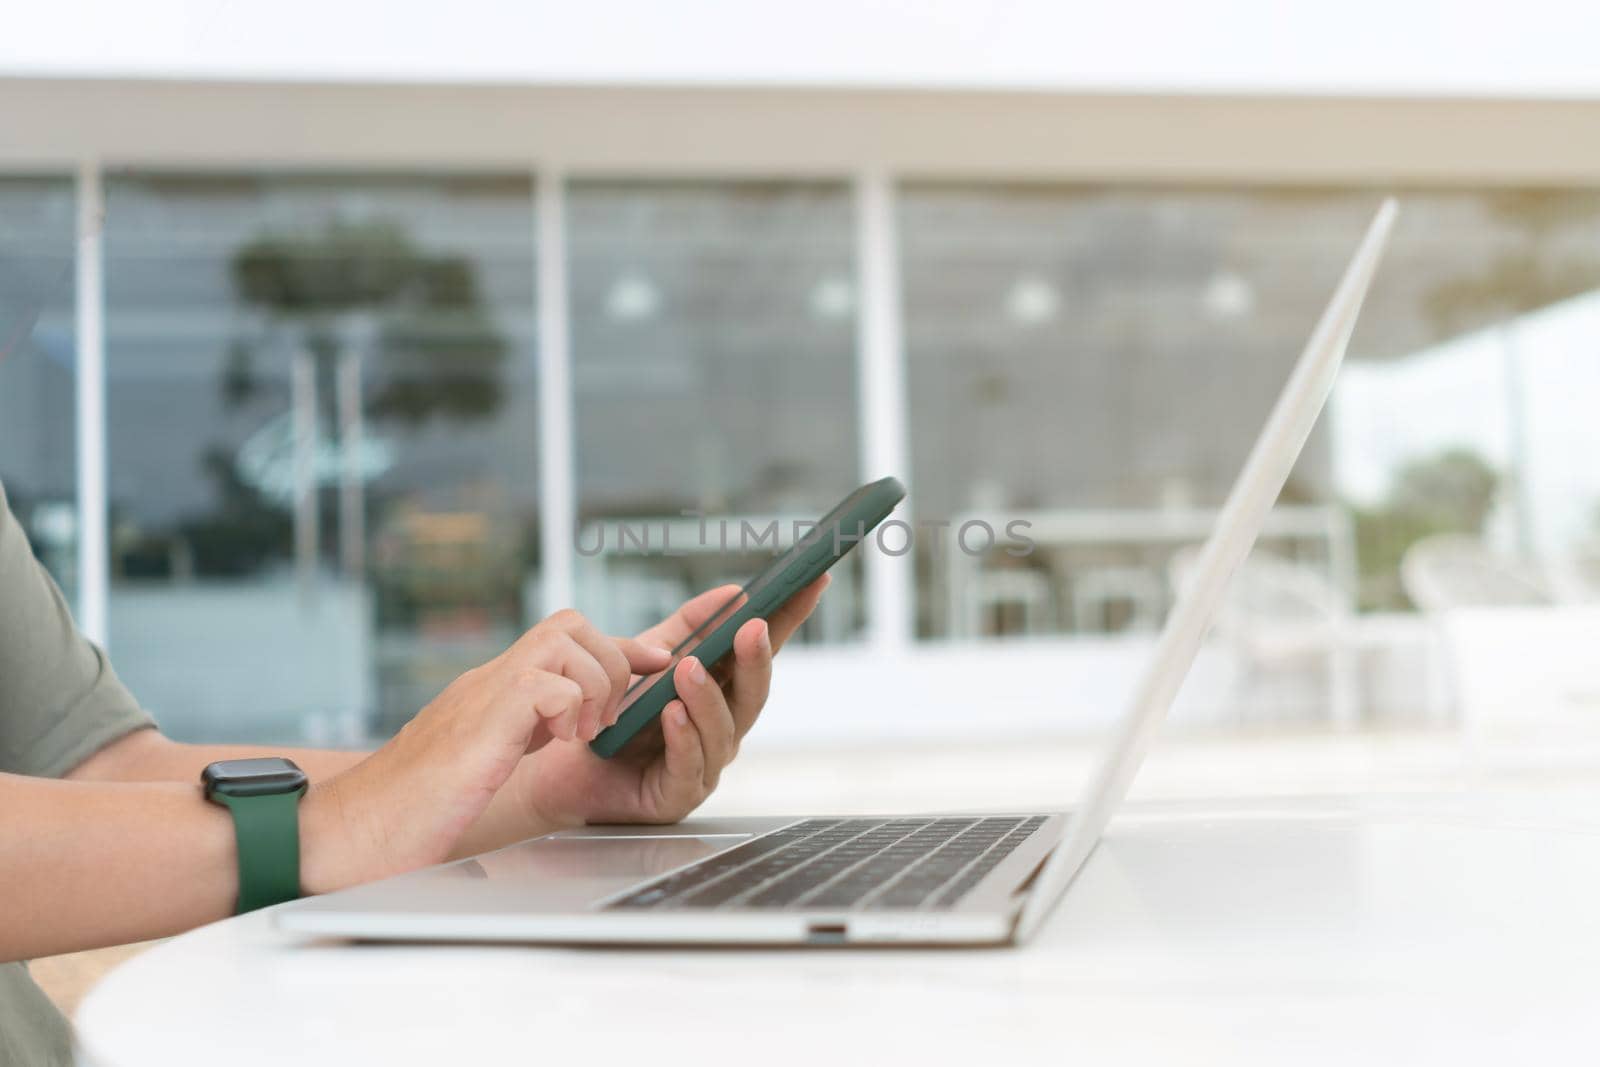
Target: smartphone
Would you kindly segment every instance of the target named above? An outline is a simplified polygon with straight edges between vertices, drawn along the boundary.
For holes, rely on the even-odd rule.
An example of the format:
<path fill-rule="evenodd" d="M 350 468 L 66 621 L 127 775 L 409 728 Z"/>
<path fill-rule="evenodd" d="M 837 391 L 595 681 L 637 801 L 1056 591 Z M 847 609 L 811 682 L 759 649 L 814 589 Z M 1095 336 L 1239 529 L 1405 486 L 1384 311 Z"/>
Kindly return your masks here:
<path fill-rule="evenodd" d="M 624 694 L 618 719 L 594 738 L 590 748 L 603 759 L 614 756 L 639 732 L 658 718 L 668 703 L 677 698 L 672 671 L 684 656 L 695 654 L 710 671 L 732 652 L 735 633 L 752 618 L 766 619 L 833 566 L 883 520 L 905 496 L 904 486 L 891 476 L 858 488 L 818 521 L 814 527 L 739 590 L 672 650 L 671 664 L 661 672 L 637 679 Z"/>

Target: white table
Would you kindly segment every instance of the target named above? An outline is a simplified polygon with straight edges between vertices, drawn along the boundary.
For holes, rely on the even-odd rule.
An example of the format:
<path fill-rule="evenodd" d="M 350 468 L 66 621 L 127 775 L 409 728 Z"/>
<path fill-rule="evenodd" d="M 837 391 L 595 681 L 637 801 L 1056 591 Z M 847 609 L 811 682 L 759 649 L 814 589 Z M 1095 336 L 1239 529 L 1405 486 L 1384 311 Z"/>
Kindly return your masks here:
<path fill-rule="evenodd" d="M 1600 1024 L 1593 1012 L 1600 943 L 1600 819 L 1570 817 L 1555 797 L 1433 794 L 1371 799 L 1246 800 L 1135 805 L 1120 818 L 1038 941 L 1018 950 L 642 951 L 491 947 L 292 945 L 275 936 L 262 913 L 202 928 L 132 959 L 92 992 L 78 1014 L 84 1062 L 102 1067 L 152 1067 L 191 1063 L 269 1064 L 918 1063 L 1523 1063 L 1588 1058 Z"/>
<path fill-rule="evenodd" d="M 974 592 L 990 553 L 962 551 L 957 539 L 969 523 L 980 523 L 969 536 L 969 546 L 985 545 L 984 527 L 991 531 L 1000 545 L 1010 543 L 1009 523 L 1027 523 L 1018 532 L 1033 542 L 1037 551 L 1052 552 L 1097 545 L 1106 546 L 1173 547 L 1204 542 L 1215 527 L 1218 510 L 1196 508 L 1090 509 L 1055 509 L 970 511 L 953 516 L 944 537 L 945 620 L 952 636 L 970 637 L 982 635 L 981 600 Z M 1339 508 L 1320 505 L 1286 505 L 1273 508 L 1263 523 L 1259 540 L 1319 545 L 1330 587 L 1348 594 L 1354 591 L 1356 576 L 1353 526 L 1347 514 Z"/>

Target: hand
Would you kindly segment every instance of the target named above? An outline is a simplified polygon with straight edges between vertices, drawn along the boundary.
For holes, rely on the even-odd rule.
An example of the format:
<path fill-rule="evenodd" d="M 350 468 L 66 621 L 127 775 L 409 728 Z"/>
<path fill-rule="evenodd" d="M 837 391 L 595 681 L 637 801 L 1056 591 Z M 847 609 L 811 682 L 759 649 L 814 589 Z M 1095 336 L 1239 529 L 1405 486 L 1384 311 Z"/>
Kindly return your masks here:
<path fill-rule="evenodd" d="M 576 611 L 562 611 L 538 624 L 501 655 L 455 680 L 388 743 L 350 769 L 312 787 L 302 805 L 303 847 L 302 880 L 308 891 L 319 892 L 442 861 L 487 808 L 528 754 L 559 738 L 561 748 L 587 753 L 586 742 L 614 717 L 632 674 L 661 672 L 672 660 L 659 642 L 605 637 Z"/>
<path fill-rule="evenodd" d="M 546 830 L 595 823 L 670 823 L 689 815 L 716 787 L 723 769 L 736 757 L 740 741 L 754 724 L 769 694 L 773 655 L 811 613 L 830 580 L 826 574 L 791 599 L 769 622 L 750 620 L 736 633 L 732 667 L 708 673 L 694 657 L 686 657 L 674 669 L 675 687 L 680 696 L 665 708 L 659 722 L 636 736 L 611 760 L 600 759 L 584 743 L 553 743 L 523 760 L 510 784 L 522 809 Z M 735 585 L 707 591 L 687 602 L 671 617 L 639 636 L 641 645 L 667 650 L 677 645 L 739 591 Z"/>

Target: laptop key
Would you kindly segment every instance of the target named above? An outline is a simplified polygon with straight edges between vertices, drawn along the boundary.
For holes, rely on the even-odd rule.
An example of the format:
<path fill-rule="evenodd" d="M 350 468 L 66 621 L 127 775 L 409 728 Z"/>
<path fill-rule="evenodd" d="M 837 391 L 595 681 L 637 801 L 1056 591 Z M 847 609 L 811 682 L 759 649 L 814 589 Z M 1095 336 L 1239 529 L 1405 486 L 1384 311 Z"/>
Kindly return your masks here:
<path fill-rule="evenodd" d="M 607 906 L 611 908 L 907 908 L 952 906 L 1045 821 L 1042 817 L 929 818 L 807 820 L 751 841 L 638 888 Z"/>

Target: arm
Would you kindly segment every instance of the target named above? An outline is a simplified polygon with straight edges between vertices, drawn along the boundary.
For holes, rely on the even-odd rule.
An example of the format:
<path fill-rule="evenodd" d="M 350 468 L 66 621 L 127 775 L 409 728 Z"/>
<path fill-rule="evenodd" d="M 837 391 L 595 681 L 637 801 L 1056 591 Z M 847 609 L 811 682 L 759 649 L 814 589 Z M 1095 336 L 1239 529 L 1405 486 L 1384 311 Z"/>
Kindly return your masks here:
<path fill-rule="evenodd" d="M 0 961 L 11 961 L 170 935 L 231 914 L 237 893 L 234 834 L 228 812 L 206 801 L 197 783 L 83 783 L 0 773 L 0 928 Z M 338 849 L 360 844 L 342 840 L 325 796 L 307 797 L 302 810 L 303 875 L 308 886 L 333 882 L 329 861 Z"/>
<path fill-rule="evenodd" d="M 728 595 L 721 589 L 698 597 L 640 641 L 604 638 L 575 613 L 565 611 L 538 625 L 504 654 L 456 680 L 385 745 L 371 754 L 292 752 L 314 780 L 301 804 L 302 882 L 306 893 L 324 892 L 481 851 L 556 828 L 591 821 L 667 822 L 682 818 L 708 795 L 766 700 L 773 652 L 810 612 L 826 580 L 799 595 L 767 625 L 756 620 L 739 631 L 733 666 L 723 681 L 708 676 L 691 656 L 676 667 L 680 699 L 667 707 L 660 730 L 614 760 L 600 760 L 584 743 L 614 719 L 631 675 L 658 672 L 671 661 L 666 651 Z M 237 894 L 234 834 L 227 812 L 204 800 L 197 774 L 206 761 L 270 752 L 259 748 L 180 745 L 146 729 L 127 736 L 81 762 L 67 782 L 0 773 L 0 901 L 0 961 L 169 935 L 230 914 Z M 166 776 L 168 781 L 127 781 L 147 775 Z"/>
<path fill-rule="evenodd" d="M 98 751 L 67 774 L 69 780 L 102 783 L 198 783 L 202 769 L 216 761 L 280 755 L 294 761 L 315 785 L 356 767 L 371 754 L 363 751 L 322 750 L 243 745 L 199 745 L 176 742 L 149 728 L 131 733 Z M 464 858 L 555 829 L 557 825 L 530 818 L 513 790 L 500 790 L 448 857 Z"/>
<path fill-rule="evenodd" d="M 603 639 L 577 614 L 568 612 L 539 624 L 498 658 L 461 676 L 382 748 L 340 771 L 338 754 L 314 755 L 313 761 L 328 776 L 313 782 L 300 804 L 302 887 L 308 893 L 325 892 L 444 860 L 486 811 L 523 756 L 555 739 L 581 744 L 594 734 L 633 669 L 645 674 L 669 663 L 666 653 L 635 641 Z M 168 935 L 230 914 L 237 896 L 236 853 L 232 823 L 226 811 L 206 801 L 191 761 L 234 750 L 178 747 L 142 731 L 81 763 L 79 779 L 62 781 L 0 773 L 0 961 Z M 96 781 L 93 776 L 163 771 L 182 776 L 183 782 Z"/>
<path fill-rule="evenodd" d="M 709 795 L 766 703 L 775 653 L 810 615 L 830 581 L 826 574 L 775 614 L 769 624 L 749 623 L 736 638 L 733 662 L 723 680 L 697 681 L 692 657 L 677 665 L 680 717 L 664 714 L 664 724 L 611 760 L 599 760 L 581 744 L 553 744 L 520 760 L 509 778 L 455 842 L 446 858 L 471 856 L 556 829 L 592 822 L 671 822 L 685 817 Z M 70 772 L 70 779 L 105 782 L 170 781 L 193 785 L 206 764 L 224 759 L 279 755 L 293 759 L 316 785 L 357 768 L 367 760 L 368 753 L 238 746 L 204 746 L 175 743 L 153 730 L 139 730 L 104 748 Z M 732 590 L 726 586 L 694 597 L 672 616 L 639 637 L 644 646 L 661 649 L 674 648 L 723 603 Z M 674 737 L 683 759 L 701 760 L 700 768 L 668 767 L 667 758 Z M 613 694 L 603 724 L 614 721 L 621 696 Z M 583 731 L 590 738 L 603 723 L 590 720 Z M 615 680 L 625 690 L 626 675 Z"/>

